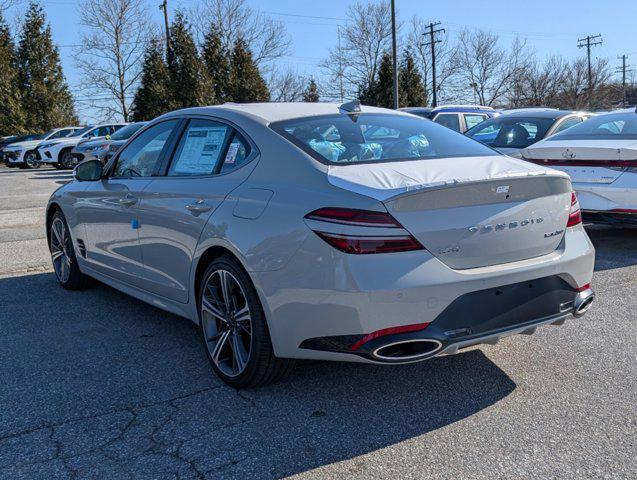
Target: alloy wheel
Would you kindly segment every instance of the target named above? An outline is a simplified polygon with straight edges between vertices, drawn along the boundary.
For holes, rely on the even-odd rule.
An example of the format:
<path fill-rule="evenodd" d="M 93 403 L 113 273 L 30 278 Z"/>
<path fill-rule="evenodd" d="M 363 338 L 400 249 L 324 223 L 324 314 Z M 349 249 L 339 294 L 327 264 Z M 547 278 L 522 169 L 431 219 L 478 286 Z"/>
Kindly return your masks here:
<path fill-rule="evenodd" d="M 59 218 L 55 218 L 52 223 L 51 228 L 51 256 L 54 270 L 60 282 L 64 284 L 68 282 L 71 272 L 71 260 L 70 251 L 72 247 L 66 227 L 63 221 Z"/>
<path fill-rule="evenodd" d="M 25 154 L 25 162 L 28 167 L 32 169 L 39 168 L 40 166 L 39 162 L 37 160 L 36 154 L 33 152 L 29 152 Z"/>
<path fill-rule="evenodd" d="M 234 275 L 225 269 L 219 269 L 212 272 L 208 277 L 202 293 L 201 304 L 201 319 L 205 342 L 212 361 L 219 370 L 229 377 L 238 377 L 245 369 L 251 354 L 252 334 L 252 322 L 250 310 L 244 288 Z"/>
<path fill-rule="evenodd" d="M 62 165 L 66 168 L 69 169 L 73 168 L 74 164 L 74 159 L 73 155 L 69 152 L 65 152 L 62 156 L 61 161 Z"/>

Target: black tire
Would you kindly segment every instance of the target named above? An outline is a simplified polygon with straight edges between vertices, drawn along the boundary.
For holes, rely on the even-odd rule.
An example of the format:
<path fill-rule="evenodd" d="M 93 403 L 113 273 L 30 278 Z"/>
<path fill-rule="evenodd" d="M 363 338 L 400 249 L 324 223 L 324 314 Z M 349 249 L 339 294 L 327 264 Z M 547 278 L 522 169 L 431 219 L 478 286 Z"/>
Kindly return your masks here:
<path fill-rule="evenodd" d="M 35 151 L 27 151 L 24 156 L 24 162 L 25 168 L 30 169 L 35 169 L 40 168 L 40 164 L 37 160 L 37 155 Z"/>
<path fill-rule="evenodd" d="M 255 289 L 248 275 L 234 258 L 227 256 L 223 256 L 212 261 L 207 267 L 202 277 L 197 306 L 199 314 L 201 338 L 210 364 L 217 376 L 230 386 L 238 389 L 259 387 L 279 380 L 285 376 L 293 369 L 294 359 L 284 359 L 275 357 L 267 323 L 261 304 Z M 240 286 L 245 298 L 245 302 L 249 310 L 251 332 L 248 359 L 242 372 L 232 376 L 223 371 L 214 361 L 210 350 L 211 346 L 206 333 L 204 323 L 210 321 L 203 318 L 202 304 L 206 287 L 210 279 L 221 271 L 225 271 L 230 273 Z"/>
<path fill-rule="evenodd" d="M 75 159 L 71 153 L 72 149 L 68 148 L 62 150 L 59 154 L 58 159 L 58 163 L 56 166 L 56 168 L 69 170 L 74 168 L 75 164 Z"/>
<path fill-rule="evenodd" d="M 53 216 L 49 228 L 49 249 L 51 253 L 54 270 L 57 279 L 61 286 L 68 290 L 76 290 L 84 288 L 89 282 L 88 277 L 81 273 L 75 252 L 68 225 L 62 212 L 58 210 Z M 60 227 L 60 224 L 64 229 L 64 233 L 62 242 L 64 245 L 64 252 L 61 257 L 63 257 L 59 264 L 65 262 L 64 268 L 68 268 L 68 275 L 62 274 L 61 268 L 57 267 L 59 259 L 54 258 L 54 251 L 58 250 L 60 233 L 53 230 Z"/>

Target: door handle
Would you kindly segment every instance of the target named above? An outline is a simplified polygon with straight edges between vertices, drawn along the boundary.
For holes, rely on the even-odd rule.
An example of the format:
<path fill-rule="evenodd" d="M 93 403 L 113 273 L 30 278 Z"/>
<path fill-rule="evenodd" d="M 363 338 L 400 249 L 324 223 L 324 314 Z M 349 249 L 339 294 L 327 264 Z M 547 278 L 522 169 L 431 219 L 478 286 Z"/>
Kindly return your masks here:
<path fill-rule="evenodd" d="M 212 207 L 206 204 L 205 204 L 203 199 L 199 199 L 201 200 L 198 200 L 194 203 L 186 205 L 186 209 L 191 213 L 194 215 L 196 215 L 210 211 Z"/>
<path fill-rule="evenodd" d="M 128 194 L 124 197 L 119 199 L 119 204 L 123 206 L 129 207 L 134 205 L 137 203 L 138 199 Z"/>

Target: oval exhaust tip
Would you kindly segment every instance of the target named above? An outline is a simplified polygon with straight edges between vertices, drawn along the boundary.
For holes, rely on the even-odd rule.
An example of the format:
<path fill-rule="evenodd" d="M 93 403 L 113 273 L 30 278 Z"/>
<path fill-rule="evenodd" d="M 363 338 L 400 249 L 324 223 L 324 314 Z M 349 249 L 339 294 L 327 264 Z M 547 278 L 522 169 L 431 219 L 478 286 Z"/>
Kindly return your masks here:
<path fill-rule="evenodd" d="M 440 341 L 429 339 L 416 339 L 399 342 L 395 342 L 381 346 L 371 353 L 376 358 L 385 361 L 415 361 L 430 356 L 440 350 L 442 346 Z"/>
<path fill-rule="evenodd" d="M 592 289 L 588 289 L 579 293 L 575 300 L 574 304 L 574 308 L 573 315 L 576 317 L 580 317 L 584 315 L 591 307 L 595 297 L 594 293 Z"/>

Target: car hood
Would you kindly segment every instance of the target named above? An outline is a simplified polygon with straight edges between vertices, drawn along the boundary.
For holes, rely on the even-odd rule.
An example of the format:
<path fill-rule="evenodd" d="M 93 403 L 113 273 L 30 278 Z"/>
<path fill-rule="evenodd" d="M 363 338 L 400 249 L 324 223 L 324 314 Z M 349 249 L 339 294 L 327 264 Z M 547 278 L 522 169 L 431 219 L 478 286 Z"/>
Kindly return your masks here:
<path fill-rule="evenodd" d="M 563 172 L 505 156 L 494 155 L 485 157 L 440 158 L 423 160 L 368 163 L 349 165 L 329 165 L 328 170 L 328 181 L 333 185 L 383 201 L 399 195 L 417 190 L 439 188 L 458 184 L 539 176 L 550 176 L 569 177 Z"/>
<path fill-rule="evenodd" d="M 30 140 L 32 141 L 27 141 L 12 143 L 5 146 L 4 149 L 8 151 L 20 149 L 26 149 L 35 147 L 40 144 L 43 140 Z"/>
<path fill-rule="evenodd" d="M 99 137 L 97 138 L 84 140 L 78 143 L 77 146 L 78 149 L 83 149 L 90 148 L 96 146 L 110 143 L 110 140 L 108 140 L 104 137 Z"/>

